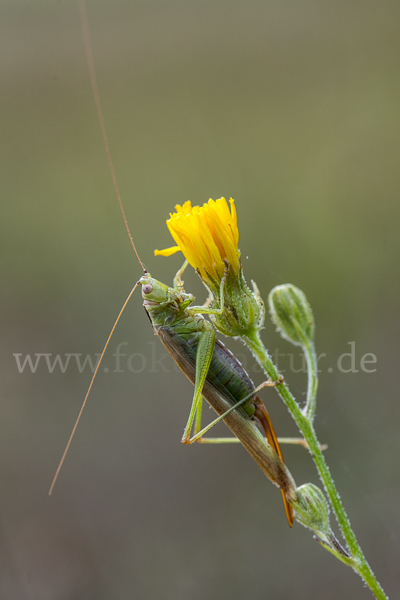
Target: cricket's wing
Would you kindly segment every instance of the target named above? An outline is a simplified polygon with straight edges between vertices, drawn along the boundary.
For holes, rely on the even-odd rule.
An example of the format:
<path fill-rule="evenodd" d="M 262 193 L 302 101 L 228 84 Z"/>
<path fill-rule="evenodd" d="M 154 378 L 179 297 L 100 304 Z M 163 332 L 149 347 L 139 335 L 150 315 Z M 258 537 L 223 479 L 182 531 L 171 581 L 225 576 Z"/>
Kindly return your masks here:
<path fill-rule="evenodd" d="M 283 462 L 284 461 L 281 449 L 273 426 L 268 412 L 262 400 L 257 396 L 254 397 L 254 405 L 256 409 L 255 416 L 259 421 L 264 431 L 270 445 Z M 282 497 L 288 522 L 291 528 L 293 524 L 293 510 L 291 505 L 287 500 L 284 489 L 281 488 Z"/>
<path fill-rule="evenodd" d="M 243 413 L 243 411 L 237 410 L 225 417 L 224 421 L 229 428 L 240 441 L 271 481 L 281 488 L 289 525 L 293 522 L 291 507 L 286 500 L 286 493 L 293 489 L 294 483 L 281 457 L 281 453 L 276 450 L 277 439 L 270 420 L 269 425 L 272 430 L 274 442 L 270 441 L 272 447 L 257 443 L 257 437 L 264 441 L 263 437 L 250 417 Z M 184 341 L 178 340 L 169 333 L 167 329 L 162 327 L 157 330 L 158 336 L 166 349 L 189 380 L 194 384 L 195 380 L 195 361 L 188 352 Z M 212 381 L 206 380 L 201 394 L 217 413 L 221 415 L 233 405 L 236 401 L 228 391 L 217 388 Z"/>

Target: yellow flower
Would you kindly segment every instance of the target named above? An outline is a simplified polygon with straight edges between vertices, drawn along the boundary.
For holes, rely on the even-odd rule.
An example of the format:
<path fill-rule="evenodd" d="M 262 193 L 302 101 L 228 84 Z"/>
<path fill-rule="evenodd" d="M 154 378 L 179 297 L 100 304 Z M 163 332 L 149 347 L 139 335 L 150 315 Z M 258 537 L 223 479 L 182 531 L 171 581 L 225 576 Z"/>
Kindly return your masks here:
<path fill-rule="evenodd" d="M 222 312 L 210 314 L 210 318 L 218 331 L 228 336 L 249 336 L 263 327 L 265 314 L 264 305 L 256 285 L 253 281 L 253 292 L 249 289 L 243 275 L 238 247 L 239 236 L 236 211 L 233 199 L 230 199 L 230 209 L 224 197 L 215 201 L 211 199 L 202 206 L 192 206 L 190 201 L 176 206 L 176 210 L 167 221 L 167 226 L 177 246 L 160 251 L 155 249 L 155 255 L 169 256 L 181 250 L 186 259 L 198 272 L 204 284 L 212 295 L 211 309 L 218 308 L 221 303 L 221 292 L 220 285 L 225 273 L 225 260 L 229 263 L 230 268 L 224 280 L 224 307 Z"/>
<path fill-rule="evenodd" d="M 212 278 L 219 282 L 223 276 L 225 268 L 223 260 L 227 259 L 233 271 L 237 274 L 240 268 L 240 255 L 238 249 L 238 243 L 239 235 L 237 225 L 237 217 L 233 199 L 230 199 L 230 212 L 225 198 L 221 198 L 215 201 L 211 199 L 202 206 L 192 206 L 190 201 L 185 202 L 183 206 L 176 204 L 175 211 L 166 222 L 171 234 L 177 245 L 160 251 L 155 249 L 155 255 L 169 256 L 180 250 L 192 266 L 200 271 L 202 278 L 207 279 Z"/>

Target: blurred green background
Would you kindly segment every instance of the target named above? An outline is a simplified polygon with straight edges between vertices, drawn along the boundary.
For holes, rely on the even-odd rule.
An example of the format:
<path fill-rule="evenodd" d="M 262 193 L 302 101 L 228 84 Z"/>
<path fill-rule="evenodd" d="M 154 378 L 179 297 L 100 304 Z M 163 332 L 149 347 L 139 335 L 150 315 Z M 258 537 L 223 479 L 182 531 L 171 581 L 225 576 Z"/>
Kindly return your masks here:
<path fill-rule="evenodd" d="M 279 494 L 240 447 L 182 446 L 179 441 L 189 412 L 192 389 L 153 336 L 138 293 L 123 315 L 91 397 L 53 496 L 46 493 L 90 380 L 89 369 L 80 374 L 72 359 L 66 373 L 48 371 L 43 358 L 35 373 L 19 373 L 13 354 L 90 355 L 100 352 L 117 313 L 140 271 L 124 230 L 106 160 L 89 81 L 77 7 L 74 2 L 3 2 L 0 6 L 0 95 L 2 194 L 1 239 L 1 338 L 0 501 L 0 597 L 10 599 L 201 599 L 371 598 L 357 576 L 318 546 L 303 527 L 288 528 Z M 400 7 L 399 2 L 227 1 L 107 1 L 87 3 L 96 67 L 107 130 L 128 220 L 143 261 L 154 276 L 169 284 L 182 258 L 153 258 L 153 249 L 172 245 L 164 220 L 176 203 L 231 196 L 236 199 L 245 275 L 256 280 L 265 299 L 272 286 L 290 281 L 305 290 L 316 316 L 318 353 L 323 353 L 316 425 L 320 440 L 329 445 L 326 457 L 363 550 L 387 593 L 394 599 L 399 588 L 399 410 L 398 395 L 399 309 Z M 304 398 L 306 374 L 290 372 L 302 365 L 297 350 L 281 340 L 268 320 L 263 337 L 270 350 L 281 354 L 279 365 L 297 398 Z M 298 447 L 283 448 L 286 461 L 298 484 L 319 481 L 309 455 Z M 297 435 L 295 426 L 274 390 L 262 393 L 279 435 Z M 354 341 L 357 372 L 342 373 L 337 367 L 338 356 L 348 351 Z M 238 342 L 229 341 L 258 384 L 263 378 Z M 202 301 L 206 294 L 193 271 L 185 277 L 186 287 Z M 368 352 L 377 356 L 375 373 L 361 371 L 360 358 Z M 120 343 L 125 356 L 117 374 L 113 354 Z"/>

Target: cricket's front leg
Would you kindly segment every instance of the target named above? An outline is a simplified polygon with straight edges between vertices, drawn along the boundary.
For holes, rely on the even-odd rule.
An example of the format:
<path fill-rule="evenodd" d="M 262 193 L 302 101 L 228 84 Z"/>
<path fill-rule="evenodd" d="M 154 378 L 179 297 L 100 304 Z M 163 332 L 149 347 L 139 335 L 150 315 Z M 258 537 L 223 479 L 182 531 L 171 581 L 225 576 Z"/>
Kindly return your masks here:
<path fill-rule="evenodd" d="M 185 261 L 182 266 L 178 271 L 175 276 L 173 282 L 173 288 L 178 292 L 183 292 L 183 289 L 184 283 L 181 278 L 185 270 L 188 265 L 188 260 L 185 260 Z"/>
<path fill-rule="evenodd" d="M 196 373 L 194 394 L 191 408 L 187 424 L 186 425 L 182 439 L 182 443 L 189 444 L 190 442 L 190 434 L 198 406 L 201 399 L 201 394 L 209 370 L 215 346 L 215 331 L 211 326 L 206 328 L 201 335 L 197 348 L 196 359 Z"/>
<path fill-rule="evenodd" d="M 209 294 L 207 298 L 202 306 L 202 308 L 209 308 L 211 305 L 213 301 L 213 295 L 210 291 Z"/>

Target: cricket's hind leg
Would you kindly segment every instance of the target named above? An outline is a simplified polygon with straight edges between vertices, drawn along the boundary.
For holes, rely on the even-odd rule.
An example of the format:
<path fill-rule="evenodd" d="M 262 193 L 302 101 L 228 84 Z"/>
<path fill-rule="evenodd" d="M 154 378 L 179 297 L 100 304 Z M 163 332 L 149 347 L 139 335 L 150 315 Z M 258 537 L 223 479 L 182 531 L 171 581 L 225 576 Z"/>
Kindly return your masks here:
<path fill-rule="evenodd" d="M 197 406 L 196 416 L 194 426 L 194 437 L 197 439 L 189 441 L 196 441 L 197 443 L 208 444 L 240 443 L 240 440 L 236 437 L 202 437 L 204 436 L 198 437 L 198 435 L 201 431 L 202 413 L 202 404 L 203 398 L 201 397 Z M 279 445 L 284 444 L 299 445 L 306 449 L 310 449 L 307 442 L 304 438 L 296 437 L 277 437 L 276 439 Z M 325 444 L 319 446 L 322 451 L 327 449 L 327 445 Z"/>

